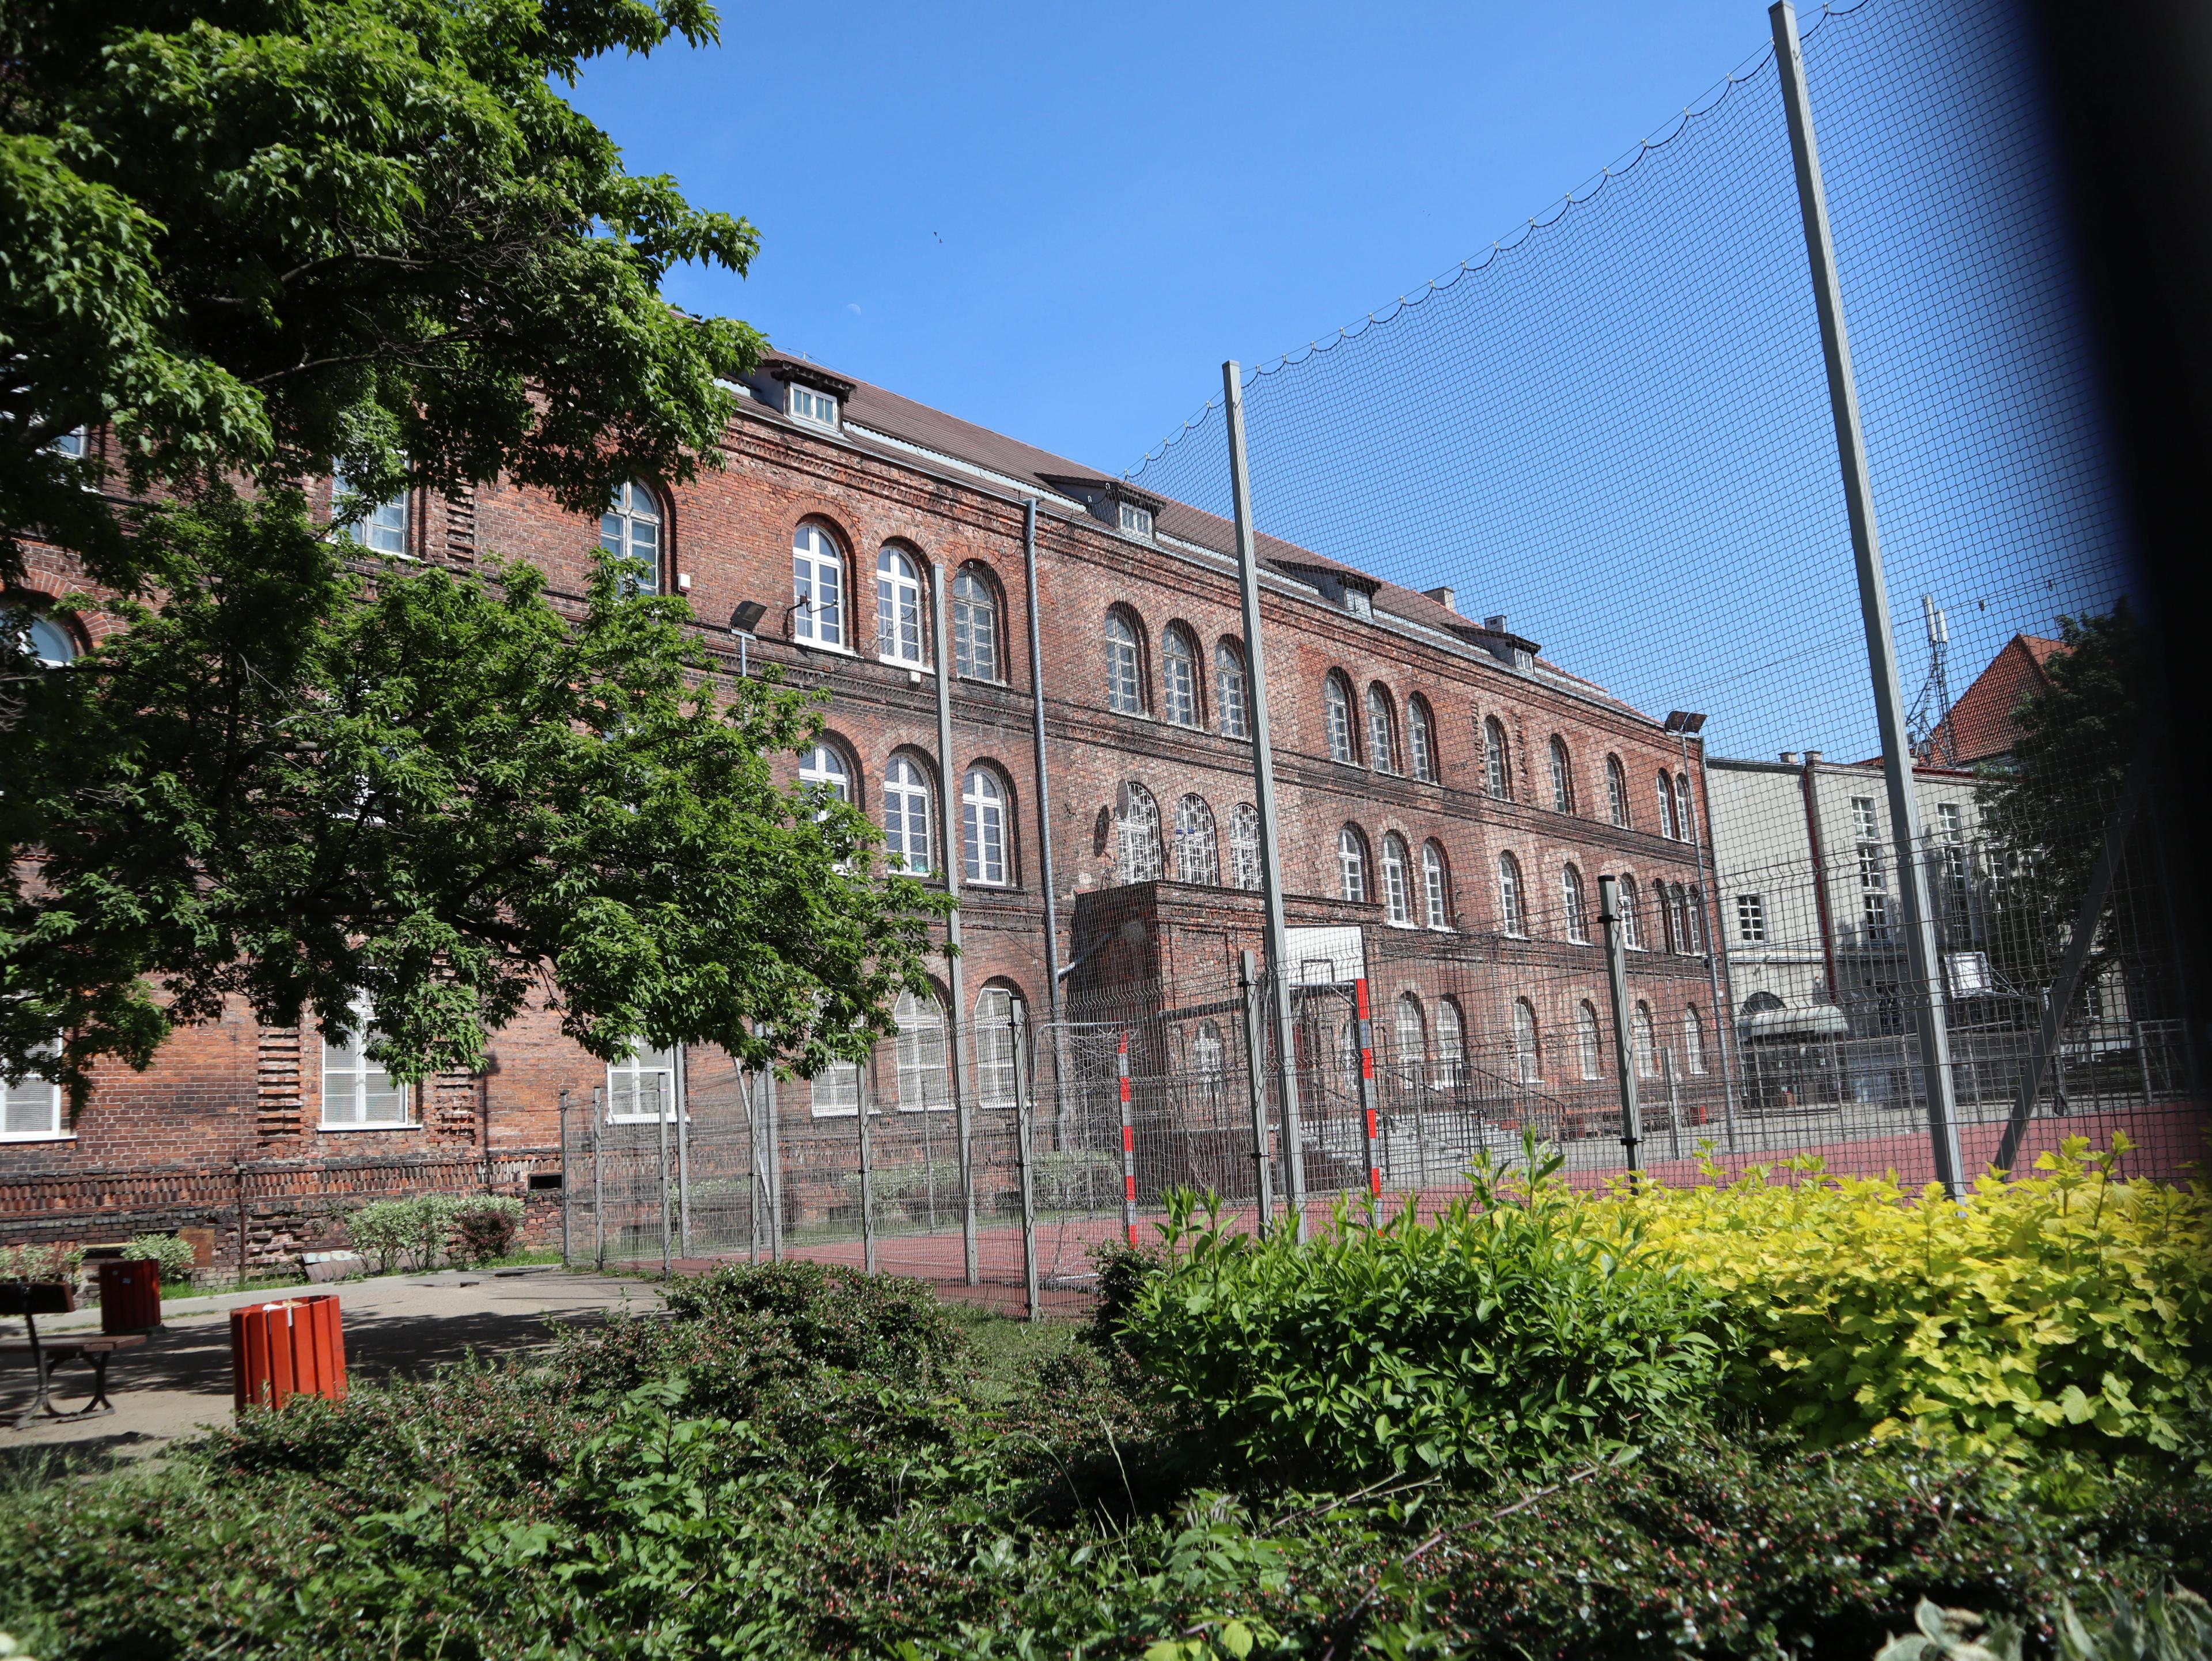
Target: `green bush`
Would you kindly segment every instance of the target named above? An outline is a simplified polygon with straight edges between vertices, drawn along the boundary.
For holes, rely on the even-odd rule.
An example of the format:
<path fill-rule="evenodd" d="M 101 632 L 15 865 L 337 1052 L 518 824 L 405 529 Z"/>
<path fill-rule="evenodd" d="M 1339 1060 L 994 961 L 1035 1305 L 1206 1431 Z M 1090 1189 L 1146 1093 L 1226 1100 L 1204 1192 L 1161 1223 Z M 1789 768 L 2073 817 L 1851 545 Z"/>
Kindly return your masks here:
<path fill-rule="evenodd" d="M 380 1274 L 390 1274 L 410 1256 L 413 1268 L 423 1271 L 435 1269 L 444 1254 L 453 1229 L 457 1202 L 452 1196 L 431 1195 L 373 1202 L 356 1210 L 347 1219 L 348 1233 L 356 1249 L 376 1255 Z"/>
<path fill-rule="evenodd" d="M 471 1264 L 483 1264 L 509 1255 L 525 1220 L 525 1203 L 518 1197 L 481 1195 L 465 1197 L 455 1202 L 451 1210 L 451 1232 L 462 1256 Z"/>
<path fill-rule="evenodd" d="M 1698 1415 L 1717 1384 L 1719 1355 L 1705 1328 L 1712 1303 L 1694 1281 L 1608 1216 L 1595 1215 L 1556 1181 L 1555 1153 L 1519 1181 L 1478 1167 L 1475 1194 L 1425 1225 L 1407 1211 L 1378 1228 L 1340 1210 L 1334 1229 L 1301 1246 L 1285 1231 L 1262 1242 L 1221 1228 L 1217 1208 L 1200 1220 L 1189 1194 L 1170 1196 L 1167 1269 L 1140 1285 L 1120 1331 L 1126 1347 L 1175 1398 L 1191 1406 L 1246 1459 L 1265 1467 L 1311 1473 L 1465 1467 L 1490 1461 L 1541 1463 Z"/>
<path fill-rule="evenodd" d="M 82 1261 L 82 1249 L 23 1244 L 0 1247 L 0 1280 L 50 1282 L 72 1281 Z"/>
<path fill-rule="evenodd" d="M 125 1258 L 155 1262 L 164 1287 L 182 1287 L 190 1285 L 197 1259 L 191 1245 L 173 1232 L 136 1236 L 125 1246 Z"/>

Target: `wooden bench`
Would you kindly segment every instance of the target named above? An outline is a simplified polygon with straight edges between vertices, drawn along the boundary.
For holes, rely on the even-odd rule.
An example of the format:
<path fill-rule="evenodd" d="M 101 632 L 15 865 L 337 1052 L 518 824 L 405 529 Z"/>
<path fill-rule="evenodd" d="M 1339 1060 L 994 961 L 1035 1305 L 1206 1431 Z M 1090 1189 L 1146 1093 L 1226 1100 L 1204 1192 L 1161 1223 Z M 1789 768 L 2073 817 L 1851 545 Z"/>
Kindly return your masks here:
<path fill-rule="evenodd" d="M 143 1335 L 71 1335 L 58 1340 L 41 1340 L 35 1329 L 36 1313 L 68 1313 L 75 1308 L 74 1287 L 65 1283 L 0 1281 L 0 1316 L 20 1316 L 24 1321 L 28 1342 L 0 1343 L 0 1354 L 29 1354 L 37 1374 L 36 1396 L 15 1421 L 17 1429 L 28 1426 L 41 1413 L 52 1419 L 70 1420 L 116 1410 L 106 1395 L 106 1371 L 109 1360 L 117 1351 L 144 1343 Z M 51 1398 L 53 1367 L 76 1360 L 85 1362 L 93 1369 L 93 1393 L 85 1406 L 70 1411 L 57 1408 Z"/>

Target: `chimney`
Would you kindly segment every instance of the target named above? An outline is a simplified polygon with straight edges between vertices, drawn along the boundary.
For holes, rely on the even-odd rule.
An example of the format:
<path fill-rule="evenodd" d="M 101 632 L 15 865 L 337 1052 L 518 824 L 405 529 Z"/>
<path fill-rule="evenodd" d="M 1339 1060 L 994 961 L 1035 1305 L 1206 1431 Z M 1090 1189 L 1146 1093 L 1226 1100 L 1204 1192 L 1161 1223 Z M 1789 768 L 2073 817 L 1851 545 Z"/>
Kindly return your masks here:
<path fill-rule="evenodd" d="M 1456 611 L 1455 590 L 1449 587 L 1439 587 L 1425 592 L 1425 595 L 1437 602 L 1448 611 Z"/>
<path fill-rule="evenodd" d="M 1821 761 L 1824 752 L 1819 750 L 1808 750 L 1803 753 L 1806 765 L 1816 765 Z"/>
<path fill-rule="evenodd" d="M 1507 616 L 1504 614 L 1496 614 L 1485 619 L 1485 627 L 1494 631 L 1502 633 L 1507 630 Z"/>
<path fill-rule="evenodd" d="M 1784 764 L 1798 765 L 1800 758 L 1798 752 L 1792 751 L 1779 751 L 1779 759 Z"/>

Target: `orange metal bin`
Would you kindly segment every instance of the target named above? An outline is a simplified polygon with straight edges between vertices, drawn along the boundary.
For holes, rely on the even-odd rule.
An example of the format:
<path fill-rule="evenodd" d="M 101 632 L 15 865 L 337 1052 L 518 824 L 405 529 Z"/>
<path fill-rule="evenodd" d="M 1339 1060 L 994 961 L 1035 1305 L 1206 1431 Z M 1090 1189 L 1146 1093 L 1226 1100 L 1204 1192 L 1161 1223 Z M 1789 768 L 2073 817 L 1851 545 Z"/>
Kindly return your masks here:
<path fill-rule="evenodd" d="M 339 1402 L 345 1398 L 347 1385 L 338 1298 L 320 1294 L 251 1305 L 231 1311 L 235 1407 L 241 1411 L 248 1405 L 280 1407 L 294 1395 L 313 1395 Z"/>
<path fill-rule="evenodd" d="M 151 1260 L 125 1260 L 101 1262 L 97 1269 L 103 1333 L 113 1335 L 146 1331 L 161 1325 L 160 1266 Z"/>

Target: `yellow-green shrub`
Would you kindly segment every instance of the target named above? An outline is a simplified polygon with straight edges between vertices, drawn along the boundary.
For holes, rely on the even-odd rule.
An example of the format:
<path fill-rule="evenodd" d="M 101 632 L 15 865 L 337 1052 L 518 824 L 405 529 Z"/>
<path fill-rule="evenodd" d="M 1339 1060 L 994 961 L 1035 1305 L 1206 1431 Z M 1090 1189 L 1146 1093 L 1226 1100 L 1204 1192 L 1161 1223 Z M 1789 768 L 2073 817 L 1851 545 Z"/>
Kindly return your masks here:
<path fill-rule="evenodd" d="M 2034 1444 L 2107 1454 L 2147 1451 L 2203 1457 L 2209 1449 L 2203 1420 L 2212 1407 L 2212 1199 L 2199 1184 L 2185 1189 L 2115 1176 L 2125 1138 L 2100 1155 L 2074 1137 L 2023 1180 L 1985 1178 L 1954 1203 L 1935 1185 L 1912 1194 L 1894 1182 L 1830 1178 L 1816 1159 L 1791 1162 L 1785 1181 L 1759 1167 L 1731 1184 L 1614 1194 L 1593 1203 L 1636 1214 L 1648 1246 L 1679 1257 L 1724 1304 L 1733 1390 L 1819 1445 L 1919 1433 L 1962 1452 L 2004 1452 Z"/>

